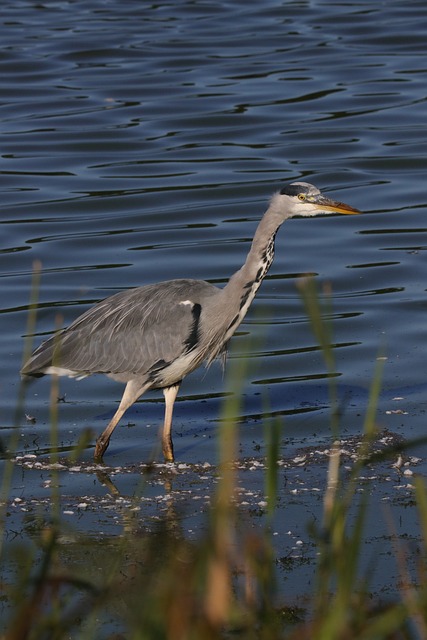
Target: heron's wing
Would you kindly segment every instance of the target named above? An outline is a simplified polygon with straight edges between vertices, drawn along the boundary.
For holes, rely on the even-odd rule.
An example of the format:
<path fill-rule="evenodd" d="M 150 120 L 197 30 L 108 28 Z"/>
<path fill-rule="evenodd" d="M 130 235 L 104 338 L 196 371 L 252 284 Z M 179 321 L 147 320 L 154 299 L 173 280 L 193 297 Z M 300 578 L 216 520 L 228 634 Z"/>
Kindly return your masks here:
<path fill-rule="evenodd" d="M 176 280 L 121 292 L 102 301 L 80 316 L 67 328 L 41 345 L 23 369 L 23 375 L 37 375 L 53 365 L 73 375 L 88 375 L 95 373 L 143 375 L 164 367 L 195 347 L 198 340 L 199 320 L 205 300 L 220 291 L 204 281 Z"/>

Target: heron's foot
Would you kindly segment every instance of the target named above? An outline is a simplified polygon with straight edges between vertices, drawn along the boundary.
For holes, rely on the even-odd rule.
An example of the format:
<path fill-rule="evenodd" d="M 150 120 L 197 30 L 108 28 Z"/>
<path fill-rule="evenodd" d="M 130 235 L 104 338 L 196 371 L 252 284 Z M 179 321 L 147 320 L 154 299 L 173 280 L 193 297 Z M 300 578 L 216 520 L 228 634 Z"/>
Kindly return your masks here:
<path fill-rule="evenodd" d="M 103 456 L 109 445 L 110 437 L 105 437 L 102 433 L 101 436 L 97 439 L 95 447 L 94 456 L 94 460 L 97 462 L 102 462 L 103 460 Z"/>
<path fill-rule="evenodd" d="M 162 448 L 165 461 L 166 462 L 174 462 L 174 458 L 173 443 L 171 438 L 167 438 L 163 438 L 162 441 Z"/>

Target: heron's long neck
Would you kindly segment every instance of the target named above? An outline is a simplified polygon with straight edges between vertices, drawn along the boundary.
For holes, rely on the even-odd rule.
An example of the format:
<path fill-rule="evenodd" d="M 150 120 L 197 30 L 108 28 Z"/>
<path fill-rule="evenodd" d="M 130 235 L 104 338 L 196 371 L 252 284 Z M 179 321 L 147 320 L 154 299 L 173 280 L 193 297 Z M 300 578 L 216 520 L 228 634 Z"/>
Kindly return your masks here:
<path fill-rule="evenodd" d="M 271 266 L 274 256 L 274 244 L 276 232 L 284 221 L 283 215 L 277 214 L 271 206 L 264 215 L 259 224 L 254 236 L 251 247 L 244 264 L 231 278 L 223 290 L 224 295 L 228 302 L 233 314 L 229 321 L 226 333 L 227 339 L 232 335 L 243 319 L 261 283 Z"/>

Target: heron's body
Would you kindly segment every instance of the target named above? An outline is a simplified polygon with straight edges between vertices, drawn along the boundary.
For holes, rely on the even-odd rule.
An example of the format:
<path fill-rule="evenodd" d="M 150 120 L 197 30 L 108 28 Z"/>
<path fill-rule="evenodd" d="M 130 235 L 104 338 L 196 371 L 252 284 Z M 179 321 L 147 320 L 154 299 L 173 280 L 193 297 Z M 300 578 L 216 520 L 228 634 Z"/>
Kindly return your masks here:
<path fill-rule="evenodd" d="M 228 341 L 243 319 L 274 258 L 274 241 L 277 230 L 287 217 L 294 215 L 315 215 L 319 212 L 334 211 L 345 213 L 358 213 L 349 206 L 326 199 L 316 188 L 306 183 L 293 183 L 274 196 L 268 209 L 259 223 L 245 264 L 230 279 L 223 289 L 204 281 L 185 279 L 167 281 L 120 292 L 100 302 L 76 319 L 70 326 L 40 345 L 22 369 L 23 376 L 37 377 L 48 373 L 82 378 L 95 373 L 101 373 L 127 385 L 118 409 L 106 429 L 97 441 L 94 457 L 101 458 L 108 446 L 112 432 L 125 411 L 148 389 L 157 388 L 164 389 L 166 408 L 162 442 L 165 460 L 174 460 L 171 433 L 173 405 L 182 379 L 205 361 L 209 363 L 225 353 Z"/>

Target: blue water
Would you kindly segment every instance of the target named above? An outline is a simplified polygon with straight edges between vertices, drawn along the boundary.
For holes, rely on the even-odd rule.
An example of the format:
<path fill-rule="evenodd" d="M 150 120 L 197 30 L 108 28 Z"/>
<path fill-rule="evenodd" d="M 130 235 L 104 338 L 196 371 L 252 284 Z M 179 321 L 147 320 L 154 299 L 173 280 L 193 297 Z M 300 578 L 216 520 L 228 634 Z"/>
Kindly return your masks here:
<path fill-rule="evenodd" d="M 94 302 L 120 289 L 176 277 L 198 277 L 220 285 L 242 264 L 257 222 L 281 183 L 302 179 L 364 211 L 363 216 L 289 220 L 278 234 L 275 262 L 232 346 L 231 358 L 249 357 L 240 413 L 241 456 L 252 454 L 254 440 L 263 447 L 263 410 L 267 399 L 275 415 L 284 418 L 283 456 L 293 445 L 328 441 L 330 433 L 327 369 L 296 287 L 301 275 L 314 275 L 320 291 L 332 289 L 330 309 L 339 391 L 344 407 L 344 433 L 360 434 L 368 390 L 379 358 L 383 358 L 383 390 L 378 415 L 379 424 L 407 438 L 425 434 L 427 233 L 426 214 L 426 9 L 424 1 L 282 2 L 135 2 L 130 0 L 34 2 L 4 1 L 0 19 L 1 214 L 0 253 L 1 300 L 0 365 L 1 432 L 7 441 L 14 419 L 34 261 L 42 262 L 35 343 L 39 343 L 60 324 L 67 324 Z M 207 373 L 200 369 L 184 382 L 175 415 L 176 455 L 182 462 L 216 462 L 216 436 L 223 397 L 231 384 L 216 365 Z M 60 444 L 66 451 L 88 425 L 100 433 L 117 404 L 123 387 L 97 377 L 81 382 L 61 381 Z M 117 429 L 108 452 L 109 465 L 146 461 L 151 456 L 163 410 L 159 393 L 152 393 L 134 407 L 125 421 L 136 427 Z M 49 450 L 49 379 L 31 386 L 24 410 L 36 419 L 36 425 L 22 419 L 17 453 Z"/>

